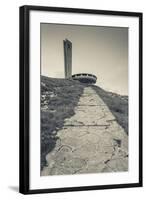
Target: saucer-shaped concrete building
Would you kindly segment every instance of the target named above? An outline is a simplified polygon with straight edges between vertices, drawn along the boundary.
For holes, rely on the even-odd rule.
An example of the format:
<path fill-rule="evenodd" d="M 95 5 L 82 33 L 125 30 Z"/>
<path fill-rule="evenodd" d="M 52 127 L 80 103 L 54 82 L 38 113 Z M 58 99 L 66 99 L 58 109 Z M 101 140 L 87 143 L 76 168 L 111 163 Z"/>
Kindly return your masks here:
<path fill-rule="evenodd" d="M 77 80 L 83 83 L 94 84 L 96 83 L 97 77 L 95 75 L 87 73 L 78 73 L 80 74 L 76 74 L 72 75 L 72 78 L 75 80 Z"/>

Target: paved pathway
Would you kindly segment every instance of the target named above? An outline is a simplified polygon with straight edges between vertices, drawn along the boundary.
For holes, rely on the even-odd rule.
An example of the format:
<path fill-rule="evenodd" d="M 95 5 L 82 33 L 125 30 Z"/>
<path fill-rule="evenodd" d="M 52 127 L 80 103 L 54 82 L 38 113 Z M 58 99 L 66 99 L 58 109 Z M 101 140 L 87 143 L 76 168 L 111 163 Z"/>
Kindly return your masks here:
<path fill-rule="evenodd" d="M 68 174 L 91 173 L 105 172 L 128 171 L 128 137 L 123 128 L 116 122 L 115 118 L 110 111 L 107 106 L 103 101 L 91 87 L 86 87 L 81 97 L 75 110 L 75 115 L 65 120 L 64 127 L 58 131 L 57 135 L 59 138 L 57 141 L 56 147 L 46 157 L 48 164 L 49 165 L 42 170 L 41 175 L 55 175 Z"/>

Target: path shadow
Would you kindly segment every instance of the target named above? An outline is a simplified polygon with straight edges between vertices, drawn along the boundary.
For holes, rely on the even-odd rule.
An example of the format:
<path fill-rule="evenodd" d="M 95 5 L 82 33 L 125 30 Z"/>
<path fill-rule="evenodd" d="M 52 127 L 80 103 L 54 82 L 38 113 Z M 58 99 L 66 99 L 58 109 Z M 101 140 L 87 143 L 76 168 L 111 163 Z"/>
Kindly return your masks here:
<path fill-rule="evenodd" d="M 19 187 L 17 186 L 8 186 L 9 189 L 15 192 L 19 192 Z"/>

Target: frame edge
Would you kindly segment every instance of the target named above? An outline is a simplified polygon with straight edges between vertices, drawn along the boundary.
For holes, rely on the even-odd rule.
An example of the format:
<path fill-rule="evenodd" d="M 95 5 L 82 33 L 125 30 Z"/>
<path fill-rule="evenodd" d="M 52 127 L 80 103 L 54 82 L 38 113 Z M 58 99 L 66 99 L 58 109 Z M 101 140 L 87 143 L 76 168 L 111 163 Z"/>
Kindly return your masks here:
<path fill-rule="evenodd" d="M 143 170 L 142 163 L 143 165 L 142 159 L 143 155 L 142 148 L 143 144 L 142 137 L 142 95 L 143 91 L 142 86 L 142 41 L 143 33 L 142 35 L 143 27 L 143 13 L 139 12 L 131 12 L 115 11 L 95 10 L 87 9 L 71 8 L 67 8 L 59 7 L 61 8 L 53 7 L 37 6 L 29 5 L 25 5 L 20 7 L 19 8 L 19 97 L 20 101 L 19 108 L 19 117 L 20 115 L 19 124 L 19 192 L 23 194 L 32 194 L 45 193 L 60 192 L 83 191 L 88 190 L 111 189 L 122 188 L 139 187 L 143 187 Z M 41 189 L 30 190 L 29 187 L 29 10 L 38 10 L 49 11 L 50 8 L 50 11 L 81 13 L 89 13 L 100 14 L 115 15 L 132 16 L 139 17 L 139 125 L 140 123 L 139 130 L 139 183 L 134 183 L 115 185 L 90 186 L 69 188 Z"/>
<path fill-rule="evenodd" d="M 19 192 L 23 194 L 27 194 L 29 191 L 29 18 L 28 7 L 24 6 L 19 8 Z"/>

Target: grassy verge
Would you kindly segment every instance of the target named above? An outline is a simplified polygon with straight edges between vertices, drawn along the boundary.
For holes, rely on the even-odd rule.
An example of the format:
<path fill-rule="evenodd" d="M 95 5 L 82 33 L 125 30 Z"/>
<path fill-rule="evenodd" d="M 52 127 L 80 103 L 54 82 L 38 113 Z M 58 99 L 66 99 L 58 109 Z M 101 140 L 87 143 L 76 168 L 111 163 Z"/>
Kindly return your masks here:
<path fill-rule="evenodd" d="M 120 124 L 127 134 L 128 134 L 128 96 L 124 96 L 120 95 L 110 92 L 108 92 L 104 90 L 97 86 L 93 85 L 91 87 L 93 88 L 106 104 L 112 113 L 115 117 L 118 123 Z"/>
<path fill-rule="evenodd" d="M 84 85 L 77 81 L 76 81 L 69 79 L 60 79 L 50 78 L 43 76 L 41 76 L 41 170 L 46 164 L 45 156 L 52 151 L 55 146 L 56 142 L 58 138 L 57 135 L 57 131 L 62 128 L 64 123 L 64 119 L 71 117 L 74 113 L 74 109 L 78 102 L 80 97 L 83 93 Z"/>

